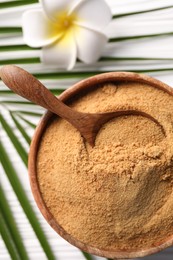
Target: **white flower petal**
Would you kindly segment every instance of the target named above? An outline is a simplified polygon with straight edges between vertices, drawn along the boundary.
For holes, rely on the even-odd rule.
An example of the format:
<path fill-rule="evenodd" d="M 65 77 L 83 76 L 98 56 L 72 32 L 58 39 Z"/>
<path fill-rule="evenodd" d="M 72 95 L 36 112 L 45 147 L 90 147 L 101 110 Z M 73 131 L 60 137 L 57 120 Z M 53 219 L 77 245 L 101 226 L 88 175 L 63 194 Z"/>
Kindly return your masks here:
<path fill-rule="evenodd" d="M 76 26 L 75 31 L 74 29 L 75 34 L 75 38 L 77 46 L 77 55 L 80 60 L 84 62 L 89 64 L 97 61 L 98 59 L 101 55 L 106 43 L 107 43 L 107 37 L 103 34 L 99 32 L 97 32 L 93 30 L 88 29 L 88 28 Z"/>
<path fill-rule="evenodd" d="M 101 31 L 99 30 L 107 26 L 111 20 L 112 16 L 110 8 L 104 0 L 87 0 L 89 1 L 84 1 L 79 4 L 75 9 L 75 11 L 74 11 L 77 17 L 77 23 L 86 27 L 92 28 Z"/>
<path fill-rule="evenodd" d="M 80 0 L 41 0 L 42 5 L 45 12 L 50 19 L 54 21 L 58 22 L 58 16 L 64 14 L 64 13 L 68 14 L 72 12 L 72 10 L 82 1 Z"/>
<path fill-rule="evenodd" d="M 57 32 L 56 24 L 52 23 L 45 15 L 42 10 L 38 9 L 39 10 L 34 9 L 36 10 L 30 10 L 25 12 L 22 17 L 22 24 L 24 40 L 26 44 L 32 47 L 41 47 L 51 43 L 61 37 L 62 33 L 61 34 Z"/>
<path fill-rule="evenodd" d="M 68 31 L 63 37 L 53 44 L 43 47 L 42 51 L 42 55 L 41 59 L 43 63 L 48 64 L 55 65 L 59 68 L 64 68 L 69 70 L 73 68 L 74 67 L 77 55 L 76 43 L 75 42 L 74 35 L 72 31 Z"/>

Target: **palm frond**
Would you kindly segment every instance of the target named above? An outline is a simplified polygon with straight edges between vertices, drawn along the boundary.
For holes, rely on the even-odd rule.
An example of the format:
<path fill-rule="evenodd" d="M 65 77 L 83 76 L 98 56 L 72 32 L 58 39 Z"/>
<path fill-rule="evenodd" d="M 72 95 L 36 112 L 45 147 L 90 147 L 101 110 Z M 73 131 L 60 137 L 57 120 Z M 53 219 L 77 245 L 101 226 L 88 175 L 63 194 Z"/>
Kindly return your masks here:
<path fill-rule="evenodd" d="M 17 59 L 0 60 L 0 65 L 16 64 L 27 64 L 40 63 L 40 59 L 37 57 L 33 57 L 29 58 L 25 58 Z"/>
<path fill-rule="evenodd" d="M 10 112 L 12 118 L 17 128 L 21 133 L 24 138 L 29 145 L 30 145 L 31 139 L 26 132 L 22 125 L 22 124 L 19 123 L 19 120 L 17 120 L 16 115 L 14 113 Z"/>
<path fill-rule="evenodd" d="M 91 255 L 87 253 L 82 251 L 83 256 L 87 259 L 85 260 L 94 260 L 92 256 Z"/>
<path fill-rule="evenodd" d="M 55 257 L 53 253 L 41 227 L 33 210 L 23 188 L 15 170 L 9 158 L 5 148 L 3 144 L 1 142 L 0 144 L 0 151 L 1 155 L 2 165 L 10 183 L 22 207 L 39 241 L 48 259 L 53 260 L 55 260 Z M 14 135 L 13 138 L 14 139 L 18 140 L 17 139 Z M 17 143 L 17 141 L 14 142 Z"/>
<path fill-rule="evenodd" d="M 13 239 L 10 232 L 9 228 L 6 223 L 4 216 L 2 215 L 2 211 L 0 208 L 0 223 L 1 231 L 1 235 L 7 248 L 12 260 L 23 260 L 20 257 L 19 253 L 16 247 Z"/>
<path fill-rule="evenodd" d="M 10 238 L 7 242 L 7 243 L 11 241 L 11 246 L 9 245 L 11 248 L 16 248 L 9 251 L 11 251 L 12 259 L 14 256 L 14 249 L 17 254 L 15 255 L 20 258 L 16 258 L 21 260 L 26 259 L 24 260 L 29 260 L 29 257 L 27 253 L 17 226 L 12 212 L 9 205 L 8 201 L 2 187 L 0 185 L 0 201 L 1 207 L 0 212 L 2 220 L 2 224 L 1 225 L 0 223 L 1 229 L 3 224 L 7 230 L 8 229 L 7 235 L 8 234 Z"/>
<path fill-rule="evenodd" d="M 25 51 L 29 50 L 33 50 L 33 49 L 33 48 L 26 45 L 22 44 L 17 44 L 19 45 L 4 45 L 0 46 L 0 52 L 9 51 L 7 52 L 12 51 L 19 51 L 23 50 Z M 40 50 L 40 48 L 34 48 L 34 49 L 38 50 Z"/>
<path fill-rule="evenodd" d="M 38 0 L 30 0 L 24 1 L 26 0 L 22 0 L 18 1 L 9 1 L 0 3 L 0 9 L 5 8 L 10 8 L 20 6 L 27 5 L 31 4 L 38 3 Z"/>
<path fill-rule="evenodd" d="M 146 38 L 155 37 L 166 36 L 173 35 L 173 31 L 169 32 L 156 34 L 152 34 L 138 35 L 131 36 L 125 37 L 121 37 L 111 38 L 110 37 L 109 42 L 113 42 L 126 41 L 137 39 Z"/>
<path fill-rule="evenodd" d="M 134 12 L 124 13 L 116 15 L 112 15 L 114 16 L 111 18 L 115 19 L 122 18 L 122 17 L 134 15 L 148 13 L 158 11 L 164 10 L 167 9 L 173 8 L 173 5 L 170 5 L 162 7 L 158 8 L 155 8 L 147 10 L 145 10 Z"/>
<path fill-rule="evenodd" d="M 7 123 L 2 114 L 0 115 L 0 119 L 2 126 L 6 132 L 8 136 L 13 144 L 16 150 L 24 164 L 27 166 L 27 163 L 28 157 L 27 153 L 25 149 L 19 141 L 17 137 L 16 136 L 8 123 Z M 4 147 L 0 148 L 3 149 L 3 148 Z M 6 158 L 7 160 L 7 157 Z M 2 162 L 3 164 L 3 161 Z"/>
<path fill-rule="evenodd" d="M 18 117 L 21 119 L 31 127 L 31 128 L 35 129 L 36 127 L 37 126 L 25 118 L 20 114 L 18 114 Z"/>

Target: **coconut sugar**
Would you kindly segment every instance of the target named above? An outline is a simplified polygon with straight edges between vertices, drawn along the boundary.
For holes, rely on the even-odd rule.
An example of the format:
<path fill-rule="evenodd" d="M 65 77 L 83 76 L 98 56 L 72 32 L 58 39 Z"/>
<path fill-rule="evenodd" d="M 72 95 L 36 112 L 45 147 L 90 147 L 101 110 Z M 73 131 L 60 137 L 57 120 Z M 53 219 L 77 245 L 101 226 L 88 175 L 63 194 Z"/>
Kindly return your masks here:
<path fill-rule="evenodd" d="M 136 109 L 146 112 L 158 121 L 160 125 L 145 116 L 132 115 L 117 117 L 106 123 L 100 130 L 97 136 L 94 149 L 84 141 L 79 132 L 68 122 L 55 116 L 48 125 L 41 140 L 37 161 L 37 168 L 38 180 L 42 196 L 49 210 L 64 230 L 76 239 L 91 246 L 107 250 L 127 250 L 146 249 L 157 245 L 173 234 L 173 96 L 164 91 L 148 85 L 139 83 L 117 83 L 116 85 L 112 83 L 98 86 L 87 92 L 82 94 L 71 101 L 70 106 L 79 111 L 92 113 L 97 112 L 115 111 L 119 109 Z"/>

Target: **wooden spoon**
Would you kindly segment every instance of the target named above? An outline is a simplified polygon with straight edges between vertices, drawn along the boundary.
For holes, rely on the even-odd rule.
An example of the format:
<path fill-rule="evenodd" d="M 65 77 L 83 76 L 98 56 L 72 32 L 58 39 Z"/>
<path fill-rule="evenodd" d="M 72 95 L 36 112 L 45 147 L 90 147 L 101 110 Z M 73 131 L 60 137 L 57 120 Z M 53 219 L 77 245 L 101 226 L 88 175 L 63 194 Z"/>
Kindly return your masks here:
<path fill-rule="evenodd" d="M 61 117 L 65 119 L 75 127 L 92 147 L 94 146 L 96 136 L 102 125 L 111 119 L 118 116 L 133 114 L 134 115 L 141 115 L 149 118 L 158 124 L 160 124 L 156 120 L 149 115 L 141 111 L 133 110 L 121 110 L 113 112 L 103 113 L 92 113 L 94 114 L 78 112 L 72 109 L 66 105 L 62 102 L 56 97 L 40 82 L 36 78 L 26 71 L 16 66 L 12 65 L 6 65 L 1 68 L 0 72 L 0 76 L 3 82 L 12 90 L 17 94 L 47 109 Z"/>

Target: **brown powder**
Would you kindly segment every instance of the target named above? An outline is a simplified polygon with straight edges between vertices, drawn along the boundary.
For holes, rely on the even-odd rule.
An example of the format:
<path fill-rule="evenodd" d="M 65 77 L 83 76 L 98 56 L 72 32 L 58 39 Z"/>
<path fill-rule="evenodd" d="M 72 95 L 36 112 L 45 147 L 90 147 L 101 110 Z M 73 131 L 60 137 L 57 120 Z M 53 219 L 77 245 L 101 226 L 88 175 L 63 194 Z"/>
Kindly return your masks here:
<path fill-rule="evenodd" d="M 45 203 L 59 224 L 70 234 L 75 238 L 91 246 L 106 250 L 143 249 L 150 247 L 162 242 L 167 237 L 173 233 L 173 97 L 166 92 L 150 86 L 138 83 L 117 83 L 116 85 L 110 84 L 96 88 L 74 101 L 71 105 L 74 109 L 85 112 L 97 112 L 114 111 L 119 108 L 134 108 L 139 109 L 151 115 L 164 125 L 165 133 L 160 125 L 145 117 L 133 115 L 118 117 L 105 124 L 98 134 L 94 149 L 85 143 L 78 131 L 65 120 L 55 117 L 45 131 L 39 148 L 37 169 L 40 188 Z"/>

